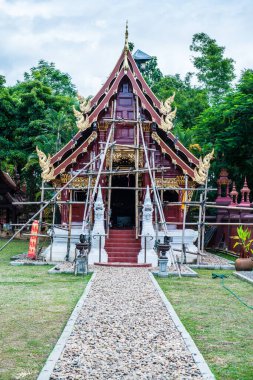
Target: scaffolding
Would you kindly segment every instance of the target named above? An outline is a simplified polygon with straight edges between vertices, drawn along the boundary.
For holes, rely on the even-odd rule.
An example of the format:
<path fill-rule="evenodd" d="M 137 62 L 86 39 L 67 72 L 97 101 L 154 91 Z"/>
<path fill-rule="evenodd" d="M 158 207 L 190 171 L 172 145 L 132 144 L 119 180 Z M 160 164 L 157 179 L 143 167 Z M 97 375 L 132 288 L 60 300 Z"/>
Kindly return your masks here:
<path fill-rule="evenodd" d="M 172 224 L 182 226 L 181 258 L 180 263 L 184 263 L 187 250 L 185 242 L 185 231 L 188 226 L 195 226 L 198 232 L 197 263 L 201 263 L 202 258 L 205 254 L 204 245 L 205 230 L 207 226 L 230 225 L 230 226 L 243 225 L 251 226 L 253 223 L 219 222 L 207 222 L 206 217 L 206 212 L 208 208 L 219 209 L 252 211 L 252 208 L 242 207 L 220 206 L 208 201 L 208 192 L 217 190 L 208 186 L 208 172 L 204 186 L 196 187 L 189 187 L 188 175 L 184 173 L 184 186 L 163 186 L 164 174 L 170 167 L 155 167 L 154 150 L 147 146 L 144 136 L 142 121 L 139 108 L 139 99 L 136 95 L 136 119 L 134 123 L 134 145 L 120 144 L 115 141 L 115 123 L 127 122 L 116 119 L 116 110 L 117 104 L 116 97 L 113 101 L 113 116 L 111 120 L 106 142 L 100 142 L 100 153 L 95 156 L 80 169 L 70 175 L 70 179 L 61 187 L 51 187 L 42 181 L 40 202 L 14 202 L 15 205 L 32 205 L 39 206 L 39 210 L 24 224 L 12 224 L 18 228 L 14 235 L 0 248 L 0 252 L 19 234 L 37 218 L 39 219 L 38 237 L 47 237 L 51 238 L 50 259 L 52 258 L 52 247 L 54 239 L 54 232 L 49 236 L 42 233 L 43 226 L 47 227 L 53 231 L 55 227 L 61 228 L 61 225 L 55 223 L 56 219 L 56 206 L 63 205 L 68 206 L 67 241 L 67 250 L 66 257 L 68 261 L 72 229 L 76 225 L 72 221 L 72 206 L 80 204 L 84 205 L 84 211 L 82 223 L 82 231 L 90 233 L 91 228 L 92 210 L 101 176 L 108 177 L 108 186 L 101 186 L 102 191 L 107 192 L 107 212 L 105 220 L 106 234 L 108 238 L 110 223 L 112 189 L 135 190 L 135 235 L 137 240 L 141 234 L 140 228 L 139 193 L 147 188 L 139 185 L 140 175 L 148 172 L 153 195 L 155 232 L 157 241 L 158 231 L 163 230 L 165 236 L 169 236 L 168 226 Z M 115 147 L 126 147 L 134 149 L 134 166 L 128 169 L 114 168 L 113 161 Z M 164 207 L 177 206 L 183 208 L 183 221 L 167 222 L 164 215 Z M 135 178 L 135 185 L 127 187 L 112 186 L 113 176 L 124 175 L 133 174 Z M 177 202 L 164 202 L 164 194 L 165 190 L 175 190 L 184 194 L 184 198 Z M 189 207 L 198 207 L 198 222 L 187 222 L 186 218 Z M 79 176 L 88 176 L 88 186 L 73 186 L 73 181 Z M 47 207 L 52 207 L 52 223 L 43 223 L 43 213 Z M 86 191 L 86 198 L 84 202 L 73 199 L 73 190 Z M 140 167 L 140 150 L 144 151 L 146 167 Z M 65 189 L 69 194 L 69 200 L 63 201 L 58 198 Z M 176 269 L 180 274 L 180 267 L 172 251 L 171 259 Z M 195 201 L 189 200 L 189 191 L 199 195 L 199 199 Z M 159 172 L 161 174 L 162 186 L 158 186 L 156 182 L 156 176 Z M 45 196 L 47 191 L 53 191 L 54 195 L 47 201 Z M 105 159 L 109 152 L 109 165 L 105 166 Z M 97 178 L 92 186 L 92 179 Z"/>

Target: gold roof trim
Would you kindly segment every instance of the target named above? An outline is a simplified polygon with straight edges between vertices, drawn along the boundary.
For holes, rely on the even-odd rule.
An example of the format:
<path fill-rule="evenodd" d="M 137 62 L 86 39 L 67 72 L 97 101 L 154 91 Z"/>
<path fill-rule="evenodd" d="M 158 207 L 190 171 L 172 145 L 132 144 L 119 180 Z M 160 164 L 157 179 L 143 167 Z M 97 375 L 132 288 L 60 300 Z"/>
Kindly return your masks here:
<path fill-rule="evenodd" d="M 199 159 L 199 163 L 198 167 L 194 169 L 194 180 L 199 184 L 205 184 L 206 178 L 207 180 L 208 173 L 210 166 L 210 162 L 214 155 L 214 148 L 213 150 L 202 159 L 202 158 Z"/>
<path fill-rule="evenodd" d="M 55 179 L 54 172 L 54 168 L 50 162 L 51 160 L 51 155 L 49 154 L 48 156 L 43 152 L 36 146 L 36 151 L 39 159 L 39 163 L 42 170 L 41 176 L 43 180 L 48 182 L 54 179 Z"/>

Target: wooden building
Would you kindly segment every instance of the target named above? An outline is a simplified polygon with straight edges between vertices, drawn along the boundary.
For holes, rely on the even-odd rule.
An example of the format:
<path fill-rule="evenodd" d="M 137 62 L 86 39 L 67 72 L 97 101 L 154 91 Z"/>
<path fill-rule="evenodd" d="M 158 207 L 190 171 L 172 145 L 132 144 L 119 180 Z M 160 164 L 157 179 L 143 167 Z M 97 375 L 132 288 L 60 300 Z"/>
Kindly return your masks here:
<path fill-rule="evenodd" d="M 176 110 L 173 106 L 174 94 L 164 102 L 159 101 L 153 93 L 143 78 L 128 46 L 128 33 L 126 29 L 125 43 L 124 48 L 114 68 L 102 87 L 92 99 L 88 100 L 79 96 L 80 106 L 80 111 L 74 109 L 77 122 L 78 132 L 64 147 L 51 158 L 47 158 L 41 151 L 37 150 L 43 172 L 42 176 L 45 181 L 50 181 L 59 187 L 67 183 L 71 177 L 80 170 L 100 152 L 104 149 L 109 134 L 112 128 L 112 136 L 111 141 L 116 143 L 113 148 L 108 150 L 99 182 L 102 188 L 102 193 L 105 209 L 106 229 L 125 228 L 136 230 L 136 239 L 141 232 L 141 210 L 147 186 L 151 184 L 148 168 L 149 163 L 153 177 L 160 194 L 166 221 L 174 223 L 175 227 L 181 228 L 183 213 L 182 206 L 167 207 L 165 202 L 174 201 L 181 201 L 184 195 L 185 178 L 188 178 L 188 187 L 193 188 L 204 181 L 203 172 L 205 164 L 184 147 L 172 133 L 173 121 L 176 115 Z M 61 194 L 61 201 L 71 200 L 84 202 L 72 206 L 61 204 L 61 223 L 82 224 L 88 186 L 94 186 L 99 169 L 100 162 L 96 161 L 89 172 L 80 174 L 71 184 L 72 190 L 63 190 Z M 144 153 L 144 142 L 148 150 L 148 163 Z M 141 129 L 143 133 L 144 141 L 142 140 Z M 191 190 L 187 193 L 191 197 Z"/>
<path fill-rule="evenodd" d="M 9 174 L 1 170 L 0 171 L 0 219 L 1 231 L 5 227 L 6 229 L 8 224 L 16 223 L 18 217 L 22 211 L 22 205 L 13 205 L 13 202 L 21 202 L 25 200 L 25 195 L 19 188 L 18 184 L 14 182 L 14 181 L 9 175 Z"/>

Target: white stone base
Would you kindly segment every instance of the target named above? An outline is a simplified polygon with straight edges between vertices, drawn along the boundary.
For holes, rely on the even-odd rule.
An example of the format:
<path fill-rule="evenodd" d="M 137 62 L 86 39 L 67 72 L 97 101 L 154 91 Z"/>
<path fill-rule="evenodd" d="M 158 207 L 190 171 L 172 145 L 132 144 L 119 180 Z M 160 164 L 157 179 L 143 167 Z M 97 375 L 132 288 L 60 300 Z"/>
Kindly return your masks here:
<path fill-rule="evenodd" d="M 51 257 L 50 258 L 51 245 L 44 251 L 43 256 L 44 256 L 46 261 L 50 261 L 59 262 L 66 261 L 67 249 L 68 236 L 68 232 L 67 229 L 54 228 L 54 236 L 53 240 Z M 71 232 L 70 244 L 69 257 L 69 261 L 73 261 L 75 257 L 75 244 L 79 242 L 79 238 L 81 233 L 81 227 L 79 228 L 73 228 Z"/>
<path fill-rule="evenodd" d="M 194 243 L 196 240 L 198 236 L 198 232 L 194 230 L 190 229 L 185 229 L 185 234 L 184 238 L 186 250 L 186 263 L 191 263 L 195 261 L 197 257 L 198 256 L 190 253 L 190 252 L 194 253 L 198 253 L 197 247 Z M 173 240 L 171 243 L 172 249 L 173 247 L 175 258 L 177 255 L 181 261 L 182 243 L 182 230 L 176 229 L 172 229 L 168 231 L 168 236 L 172 236 Z M 158 233 L 158 240 L 160 237 L 160 239 L 162 243 L 164 237 L 164 233 L 160 230 Z"/>
<path fill-rule="evenodd" d="M 99 249 L 95 248 L 91 248 L 88 258 L 88 264 L 91 265 L 99 262 Z M 104 250 L 106 249 L 101 249 L 101 263 L 107 263 L 108 261 L 108 256 L 106 251 Z"/>
<path fill-rule="evenodd" d="M 157 267 L 158 265 L 158 257 L 154 249 L 147 249 L 146 252 L 146 263 L 152 265 L 152 267 Z M 145 250 L 143 249 L 141 249 L 138 256 L 138 264 L 142 264 L 145 263 Z"/>

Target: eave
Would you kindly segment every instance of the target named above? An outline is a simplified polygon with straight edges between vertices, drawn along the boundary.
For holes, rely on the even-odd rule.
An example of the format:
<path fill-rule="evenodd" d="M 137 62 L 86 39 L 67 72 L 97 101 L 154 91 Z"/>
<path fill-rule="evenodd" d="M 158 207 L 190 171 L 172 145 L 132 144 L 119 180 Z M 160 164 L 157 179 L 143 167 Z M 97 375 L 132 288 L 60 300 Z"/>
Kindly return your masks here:
<path fill-rule="evenodd" d="M 183 173 L 189 175 L 194 181 L 194 170 L 187 165 L 172 149 L 168 146 L 156 132 L 153 132 L 152 134 L 152 138 L 156 141 L 161 148 L 162 152 L 168 154 L 170 157 L 173 163 L 179 166 L 183 171 Z"/>
<path fill-rule="evenodd" d="M 93 132 L 75 151 L 54 169 L 54 175 L 55 177 L 60 174 L 64 173 L 66 169 L 68 166 L 73 164 L 76 162 L 79 155 L 84 153 L 87 152 L 88 147 L 91 143 L 93 141 L 97 138 L 97 132 Z"/>

